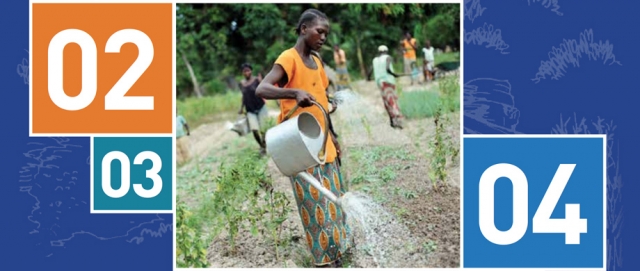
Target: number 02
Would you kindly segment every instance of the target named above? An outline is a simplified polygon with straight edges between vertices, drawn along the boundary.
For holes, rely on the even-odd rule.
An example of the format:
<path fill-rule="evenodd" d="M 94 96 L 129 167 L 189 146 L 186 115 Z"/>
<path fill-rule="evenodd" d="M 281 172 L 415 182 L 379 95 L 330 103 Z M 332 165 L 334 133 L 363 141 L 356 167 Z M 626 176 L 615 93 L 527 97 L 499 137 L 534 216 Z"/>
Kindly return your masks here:
<path fill-rule="evenodd" d="M 91 104 L 96 96 L 97 88 L 97 52 L 96 45 L 91 36 L 82 30 L 74 29 L 66 29 L 56 34 L 50 42 L 48 49 L 48 93 L 54 104 L 63 109 L 70 111 L 81 110 Z M 119 53 L 122 46 L 126 43 L 134 43 L 138 48 L 139 53 L 138 57 L 130 67 L 105 96 L 105 110 L 154 110 L 154 100 L 153 96 L 124 97 L 127 92 L 151 64 L 154 56 L 154 49 L 152 41 L 145 33 L 134 29 L 124 29 L 116 32 L 108 39 L 105 48 L 105 53 Z M 63 90 L 63 49 L 70 43 L 76 43 L 81 47 L 82 64 L 81 87 L 80 94 L 74 97 L 69 97 Z"/>

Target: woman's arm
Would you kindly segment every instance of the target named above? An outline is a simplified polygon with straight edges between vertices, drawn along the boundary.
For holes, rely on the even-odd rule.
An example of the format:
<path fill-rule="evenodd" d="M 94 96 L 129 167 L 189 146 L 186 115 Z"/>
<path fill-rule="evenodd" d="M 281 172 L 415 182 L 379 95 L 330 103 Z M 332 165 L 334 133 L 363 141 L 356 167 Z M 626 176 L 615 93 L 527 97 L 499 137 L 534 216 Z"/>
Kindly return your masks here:
<path fill-rule="evenodd" d="M 238 112 L 238 114 L 242 114 L 245 106 L 244 103 L 244 99 L 242 99 L 240 108 Z"/>
<path fill-rule="evenodd" d="M 285 85 L 287 80 L 287 76 L 284 70 L 280 65 L 276 64 L 260 83 L 256 90 L 256 95 L 264 99 L 295 99 L 300 107 L 307 107 L 312 105 L 311 101 L 315 101 L 315 98 L 307 92 L 301 90 L 286 88 L 280 88 L 275 86 L 276 83 L 282 83 L 279 85 Z"/>
<path fill-rule="evenodd" d="M 396 78 L 401 76 L 401 74 L 397 74 L 391 71 L 392 60 L 391 57 L 388 57 L 386 62 L 386 66 L 387 72 L 395 77 L 396 77 Z"/>

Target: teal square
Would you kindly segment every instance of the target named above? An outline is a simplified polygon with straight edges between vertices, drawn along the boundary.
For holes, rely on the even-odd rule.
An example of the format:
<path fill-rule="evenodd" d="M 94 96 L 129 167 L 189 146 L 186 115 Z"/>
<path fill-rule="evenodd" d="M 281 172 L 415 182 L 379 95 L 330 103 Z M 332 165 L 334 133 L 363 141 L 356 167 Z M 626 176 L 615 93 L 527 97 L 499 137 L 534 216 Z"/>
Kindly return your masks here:
<path fill-rule="evenodd" d="M 92 211 L 103 212 L 113 211 L 115 213 L 122 211 L 133 212 L 137 211 L 144 212 L 158 211 L 163 212 L 172 211 L 173 203 L 172 187 L 173 167 L 173 142 L 171 137 L 95 137 L 92 144 L 93 152 L 92 156 L 93 178 L 92 182 L 93 204 Z M 102 173 L 106 169 L 102 167 L 104 157 L 111 152 L 120 152 L 122 157 L 126 156 L 125 161 L 112 160 L 110 164 L 111 188 L 115 190 L 122 189 L 122 163 L 128 163 L 130 180 L 128 192 L 115 198 L 108 196 L 103 189 L 102 182 Z M 152 171 L 154 163 L 151 159 L 144 159 L 141 164 L 134 164 L 136 157 L 145 151 L 148 157 L 156 157 L 162 163 L 157 173 L 162 187 L 158 194 L 152 197 L 143 197 L 137 194 L 134 188 L 134 184 L 140 184 L 143 188 L 148 190 L 155 186 L 153 179 L 147 178 L 147 174 L 154 175 Z"/>

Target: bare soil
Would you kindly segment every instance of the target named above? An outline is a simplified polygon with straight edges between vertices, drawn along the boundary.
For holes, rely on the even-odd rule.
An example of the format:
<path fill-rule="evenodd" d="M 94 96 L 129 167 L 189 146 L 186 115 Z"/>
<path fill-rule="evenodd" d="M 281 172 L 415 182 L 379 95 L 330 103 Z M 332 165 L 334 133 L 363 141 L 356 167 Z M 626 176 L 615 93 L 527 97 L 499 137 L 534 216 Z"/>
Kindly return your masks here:
<path fill-rule="evenodd" d="M 374 187 L 377 198 L 383 199 L 380 204 L 410 230 L 410 236 L 390 236 L 400 244 L 409 239 L 420 245 L 418 252 L 426 255 L 427 263 L 419 262 L 412 263 L 408 254 L 407 261 L 397 266 L 422 268 L 429 267 L 459 267 L 460 245 L 460 221 L 459 166 L 457 159 L 449 164 L 447 185 L 432 186 L 428 176 L 431 151 L 428 145 L 435 132 L 434 119 L 406 120 L 403 131 L 391 128 L 378 90 L 373 82 L 358 81 L 351 85 L 359 95 L 359 109 L 365 108 L 369 128 L 353 124 L 353 109 L 339 110 L 332 116 L 343 150 L 343 175 L 350 190 L 359 192 L 363 185 L 351 185 L 348 180 L 358 173 L 358 166 L 352 154 L 358 151 L 384 146 L 401 151 L 414 159 L 393 156 L 374 162 L 379 168 L 393 166 L 395 178 L 386 185 Z M 225 233 L 214 238 L 209 248 L 208 257 L 212 268 L 221 267 L 245 268 L 250 267 L 311 267 L 311 260 L 303 235 L 302 225 L 296 207 L 292 204 L 288 219 L 284 222 L 277 259 L 274 247 L 270 239 L 260 234 L 256 236 L 241 231 L 238 235 L 235 254 L 231 254 Z M 225 122 L 203 124 L 191 133 L 189 140 L 192 157 L 223 156 L 231 150 L 227 146 L 239 138 L 236 134 L 225 129 Z M 345 267 L 377 267 L 370 256 L 357 246 L 344 260 Z M 274 190 L 285 191 L 291 202 L 295 202 L 289 180 L 281 174 L 270 159 L 268 166 L 274 181 Z M 452 144 L 459 146 L 460 128 L 459 113 L 447 115 L 447 133 L 453 140 Z M 181 167 L 178 171 L 178 182 L 181 174 L 194 167 L 194 161 Z M 243 144 L 257 145 L 249 134 L 242 140 Z M 209 166 L 215 169 L 218 165 L 213 161 Z M 406 92 L 418 87 L 405 87 Z M 279 112 L 269 112 L 275 116 Z M 230 116 L 229 121 L 235 120 Z"/>

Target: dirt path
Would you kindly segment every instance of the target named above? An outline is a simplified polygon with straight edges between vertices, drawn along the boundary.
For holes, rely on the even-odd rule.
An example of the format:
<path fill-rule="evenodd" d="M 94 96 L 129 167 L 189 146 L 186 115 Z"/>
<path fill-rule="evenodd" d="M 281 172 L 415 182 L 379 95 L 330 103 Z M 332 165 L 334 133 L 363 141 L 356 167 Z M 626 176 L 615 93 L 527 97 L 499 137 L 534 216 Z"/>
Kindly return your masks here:
<path fill-rule="evenodd" d="M 385 210 L 395 215 L 411 232 L 411 239 L 415 239 L 421 247 L 418 252 L 428 256 L 428 264 L 415 262 L 413 266 L 408 262 L 406 267 L 459 267 L 459 168 L 456 164 L 448 169 L 450 186 L 439 192 L 432 191 L 428 177 L 429 140 L 433 137 L 435 127 L 432 119 L 410 120 L 405 122 L 405 130 L 392 129 L 377 88 L 373 82 L 358 81 L 352 84 L 355 94 L 341 97 L 349 102 L 339 106 L 332 118 L 343 149 L 343 175 L 350 189 L 365 190 L 373 189 L 375 197 L 379 198 Z M 279 251 L 280 260 L 276 261 L 273 246 L 265 241 L 260 235 L 254 236 L 247 232 L 239 232 L 236 255 L 230 256 L 225 248 L 227 244 L 224 234 L 215 238 L 210 246 L 208 257 L 213 267 L 282 267 L 309 266 L 311 260 L 307 250 L 302 227 L 296 207 L 292 204 L 288 219 L 283 223 L 282 238 L 286 242 Z M 229 151 L 227 147 L 234 142 L 256 145 L 251 135 L 240 138 L 234 133 L 226 129 L 225 122 L 203 124 L 193 131 L 189 139 L 192 156 L 196 158 L 178 169 L 178 176 L 192 170 L 197 162 L 210 155 L 223 156 Z M 369 152 L 369 150 L 378 151 L 387 158 L 382 161 L 370 160 L 379 168 L 389 168 L 395 178 L 388 184 L 376 184 L 370 180 L 357 184 L 355 180 L 360 176 L 358 155 Z M 291 202 L 295 202 L 289 180 L 277 171 L 273 161 L 269 160 L 269 172 L 274 180 L 274 189 L 285 192 Z M 346 264 L 351 267 L 378 267 L 363 249 L 357 249 Z M 456 141 L 451 144 L 459 144 L 459 114 L 451 115 L 452 124 L 446 130 Z M 404 91 L 411 91 L 418 88 L 434 88 L 428 86 L 405 87 Z M 408 236 L 391 236 L 401 242 Z M 213 162 L 209 166 L 217 169 L 217 163 Z M 277 116 L 278 112 L 273 110 L 270 115 Z M 233 120 L 235 116 L 230 115 L 228 120 Z"/>

